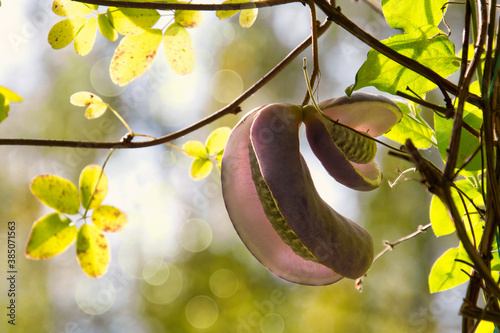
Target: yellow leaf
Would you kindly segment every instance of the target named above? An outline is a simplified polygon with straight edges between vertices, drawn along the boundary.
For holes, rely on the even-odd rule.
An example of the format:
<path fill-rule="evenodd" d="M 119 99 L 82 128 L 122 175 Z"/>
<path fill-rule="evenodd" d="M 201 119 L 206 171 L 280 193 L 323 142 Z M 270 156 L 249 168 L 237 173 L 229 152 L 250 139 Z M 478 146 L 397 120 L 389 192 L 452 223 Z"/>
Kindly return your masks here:
<path fill-rule="evenodd" d="M 99 14 L 97 18 L 98 26 L 101 33 L 104 37 L 111 41 L 116 41 L 118 38 L 118 33 L 113 27 L 110 21 L 106 15 L 107 14 Z"/>
<path fill-rule="evenodd" d="M 107 270 L 109 259 L 109 248 L 108 243 L 103 233 L 94 226 L 92 225 L 84 224 L 78 231 L 76 247 L 79 264 L 85 273 L 89 276 L 94 278 L 101 277 Z"/>
<path fill-rule="evenodd" d="M 83 56 L 87 55 L 91 50 L 94 44 L 96 35 L 97 25 L 97 20 L 95 17 L 87 20 L 85 24 L 80 30 L 75 37 L 74 41 L 74 45 L 76 53 Z"/>
<path fill-rule="evenodd" d="M 30 189 L 33 195 L 37 197 L 41 202 L 61 213 L 73 215 L 79 212 L 78 211 L 80 206 L 78 191 L 73 183 L 66 179 L 55 175 L 39 175 L 33 179 L 30 185 Z"/>
<path fill-rule="evenodd" d="M 184 27 L 176 23 L 174 23 L 167 28 L 163 37 L 163 41 L 166 55 L 168 61 L 173 70 L 177 73 L 183 75 L 191 73 L 194 67 L 194 52 L 190 36 Z"/>
<path fill-rule="evenodd" d="M 84 107 L 96 103 L 103 103 L 102 99 L 98 96 L 92 93 L 84 91 L 79 91 L 81 92 L 74 93 L 70 98 L 70 103 L 76 106 Z"/>
<path fill-rule="evenodd" d="M 107 104 L 103 103 L 94 103 L 87 108 L 84 115 L 87 119 L 94 119 L 99 117 L 103 115 L 107 109 Z"/>
<path fill-rule="evenodd" d="M 110 67 L 110 75 L 113 82 L 119 86 L 123 86 L 144 73 L 151 67 L 157 52 L 157 50 L 162 39 L 161 30 L 156 29 L 145 31 L 139 35 L 129 35 L 124 37 L 115 51 Z"/>
<path fill-rule="evenodd" d="M 216 129 L 210 133 L 207 139 L 206 144 L 206 148 L 209 155 L 215 155 L 224 149 L 230 134 L 232 130 L 228 127 L 222 127 Z"/>
<path fill-rule="evenodd" d="M 187 154 L 188 155 L 192 157 L 197 157 L 206 158 L 207 154 L 207 150 L 202 142 L 194 140 L 190 140 L 183 144 L 182 148 Z"/>
<path fill-rule="evenodd" d="M 68 17 L 83 15 L 87 15 L 92 13 L 92 8 L 85 4 L 69 0 L 54 0 L 52 7 L 53 12 L 59 16 Z"/>
<path fill-rule="evenodd" d="M 239 17 L 239 23 L 241 27 L 245 28 L 249 28 L 252 26 L 256 19 L 258 14 L 258 10 L 257 8 L 254 8 L 250 9 L 242 10 Z"/>
<path fill-rule="evenodd" d="M 97 228 L 105 232 L 115 232 L 123 228 L 127 221 L 127 217 L 125 213 L 118 209 L 112 206 L 105 205 L 101 205 L 94 209 L 92 216 L 92 221 Z"/>
<path fill-rule="evenodd" d="M 175 16 L 175 22 L 182 26 L 186 28 L 192 28 L 197 26 L 200 25 L 203 19 L 203 15 L 201 11 L 185 10 L 176 10 L 175 13 L 174 18 Z"/>
<path fill-rule="evenodd" d="M 79 187 L 80 199 L 82 204 L 84 208 L 92 209 L 100 205 L 104 199 L 107 194 L 108 190 L 108 180 L 106 175 L 102 169 L 99 165 L 92 164 L 85 167 L 82 171 L 80 175 L 79 182 Z"/>
<path fill-rule="evenodd" d="M 82 27 L 86 23 L 87 19 L 78 15 L 77 17 L 74 17 L 60 21 L 53 26 L 49 32 L 48 37 L 48 41 L 53 49 L 60 49 L 65 47 L 71 43 Z"/>
<path fill-rule="evenodd" d="M 144 30 L 148 30 L 157 22 L 160 17 L 159 13 L 156 10 L 150 9 L 118 8 L 114 7 L 109 7 L 107 13 L 112 26 L 122 35 L 133 35 L 142 34 Z"/>
<path fill-rule="evenodd" d="M 196 158 L 192 163 L 190 170 L 190 176 L 193 180 L 197 180 L 197 181 L 205 178 L 209 175 L 213 167 L 213 163 L 209 160 L 205 158 Z"/>
<path fill-rule="evenodd" d="M 231 17 L 237 13 L 239 11 L 237 10 L 220 10 L 216 12 L 216 16 L 221 20 L 223 20 Z M 245 0 L 227 0 L 222 3 L 224 4 L 239 3 L 246 2 Z"/>
<path fill-rule="evenodd" d="M 4 96 L 6 100 L 7 100 L 12 103 L 13 102 L 22 102 L 23 100 L 23 98 L 11 90 L 2 86 L 0 86 L 0 94 Z"/>
<path fill-rule="evenodd" d="M 69 247 L 76 237 L 76 229 L 74 226 L 70 226 L 71 220 L 64 216 L 57 213 L 52 213 L 41 218 L 34 222 L 25 249 L 25 255 L 27 258 L 37 260 L 50 258 L 62 253 Z"/>

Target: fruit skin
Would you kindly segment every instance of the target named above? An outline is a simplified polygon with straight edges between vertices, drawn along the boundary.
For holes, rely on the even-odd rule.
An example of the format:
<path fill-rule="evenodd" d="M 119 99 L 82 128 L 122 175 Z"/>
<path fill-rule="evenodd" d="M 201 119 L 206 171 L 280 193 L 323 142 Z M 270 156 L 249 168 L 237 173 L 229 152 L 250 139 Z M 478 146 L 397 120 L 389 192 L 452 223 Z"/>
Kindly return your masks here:
<path fill-rule="evenodd" d="M 238 234 L 252 254 L 266 267 L 279 277 L 292 282 L 311 285 L 322 285 L 334 283 L 343 277 L 354 278 L 362 276 L 369 268 L 373 259 L 373 242 L 369 233 L 357 224 L 337 213 L 322 200 L 315 188 L 308 169 L 299 151 L 298 130 L 304 117 L 303 108 L 290 104 L 270 104 L 256 109 L 248 113 L 234 128 L 227 143 L 222 161 L 222 185 L 223 195 L 228 213 Z M 269 220 L 253 179 L 249 154 L 253 148 L 263 178 L 288 226 L 315 257 L 315 261 L 307 260 L 296 254 L 292 248 L 284 242 Z"/>

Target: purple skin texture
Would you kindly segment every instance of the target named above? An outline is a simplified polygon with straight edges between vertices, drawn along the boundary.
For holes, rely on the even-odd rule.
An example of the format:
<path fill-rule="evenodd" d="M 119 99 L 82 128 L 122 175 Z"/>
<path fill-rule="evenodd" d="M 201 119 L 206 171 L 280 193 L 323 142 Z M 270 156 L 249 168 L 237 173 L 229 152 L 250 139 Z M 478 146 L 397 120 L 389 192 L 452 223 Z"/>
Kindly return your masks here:
<path fill-rule="evenodd" d="M 357 224 L 337 213 L 322 200 L 315 188 L 308 169 L 299 151 L 298 131 L 304 116 L 302 108 L 291 104 L 272 104 L 253 110 L 244 117 L 233 130 L 226 146 L 222 162 L 222 187 L 224 200 L 231 220 L 240 237 L 253 255 L 266 267 L 279 277 L 292 282 L 310 285 L 322 285 L 334 283 L 343 277 L 356 278 L 363 275 L 369 268 L 373 259 L 373 242 L 369 233 Z M 318 262 L 307 260 L 294 253 L 291 247 L 284 242 L 268 220 L 261 203 L 252 177 L 249 156 L 249 145 L 251 141 L 262 175 L 282 215 L 289 227 L 316 258 Z"/>
<path fill-rule="evenodd" d="M 346 159 L 329 134 L 320 118 L 324 117 L 312 106 L 305 106 L 304 111 L 304 119 L 308 141 L 314 153 L 321 162 L 330 175 L 343 185 L 359 191 L 368 191 L 377 188 L 381 183 L 381 174 L 374 161 L 364 164 L 355 163 Z M 324 114 L 333 120 L 348 126 L 360 132 L 365 132 L 374 138 L 386 132 L 402 119 L 402 113 L 395 103 L 385 97 L 363 93 L 355 93 L 349 98 L 345 96 L 324 101 L 318 105 Z"/>

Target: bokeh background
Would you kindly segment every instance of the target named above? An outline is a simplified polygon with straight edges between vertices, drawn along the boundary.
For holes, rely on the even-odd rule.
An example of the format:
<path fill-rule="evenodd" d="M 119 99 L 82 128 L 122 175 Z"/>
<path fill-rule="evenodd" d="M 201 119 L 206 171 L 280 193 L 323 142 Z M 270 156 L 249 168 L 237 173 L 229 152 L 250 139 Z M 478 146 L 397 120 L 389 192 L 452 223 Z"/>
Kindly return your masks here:
<path fill-rule="evenodd" d="M 111 185 L 105 202 L 126 211 L 129 219 L 125 230 L 107 236 L 111 246 L 112 258 L 108 273 L 102 278 L 93 280 L 84 275 L 77 262 L 74 245 L 61 255 L 46 261 L 30 261 L 23 256 L 23 249 L 33 222 L 50 211 L 29 192 L 30 179 L 40 174 L 57 174 L 76 182 L 83 166 L 94 163 L 101 165 L 109 152 L 102 150 L 0 146 L 0 268 L 3 279 L 0 297 L 0 332 L 260 332 L 265 333 L 298 332 L 455 332 L 461 327 L 457 309 L 465 288 L 429 295 L 427 277 L 433 262 L 444 250 L 459 243 L 453 236 L 438 239 L 429 231 L 387 253 L 373 266 L 364 282 L 362 294 L 357 291 L 352 280 L 343 280 L 331 286 L 315 287 L 295 285 L 276 278 L 252 257 L 237 236 L 225 211 L 217 171 L 201 182 L 193 182 L 188 175 L 191 158 L 167 146 L 115 152 L 105 168 Z M 0 10 L 0 84 L 20 94 L 25 102 L 12 105 L 8 119 L 0 124 L 0 137 L 94 140 L 117 140 L 127 131 L 109 111 L 103 118 L 90 121 L 84 118 L 82 109 L 69 104 L 70 95 L 80 90 L 91 91 L 101 96 L 123 115 L 135 132 L 158 136 L 180 129 L 224 106 L 273 67 L 309 34 L 310 21 L 308 8 L 299 4 L 262 9 L 254 26 L 249 29 L 240 28 L 236 17 L 220 22 L 213 13 L 205 13 L 202 26 L 190 30 L 196 52 L 196 65 L 193 74 L 179 76 L 170 69 L 161 48 L 153 67 L 147 74 L 123 88 L 115 87 L 109 79 L 108 68 L 116 43 L 98 35 L 93 51 L 85 57 L 78 56 L 71 45 L 62 50 L 53 50 L 46 40 L 51 26 L 62 19 L 51 12 L 51 1 L 3 1 Z M 304 142 L 303 150 L 321 194 L 336 210 L 365 226 L 373 235 L 377 252 L 383 249 L 383 240 L 395 240 L 428 223 L 429 196 L 414 173 L 391 189 L 388 183 L 411 165 L 388 156 L 382 147 L 378 157 L 385 181 L 381 188 L 371 193 L 357 193 L 339 185 L 325 173 Z M 332 27 L 320 40 L 321 82 L 317 94 L 319 100 L 341 95 L 346 87 L 354 82 L 355 73 L 365 59 L 368 48 L 338 27 Z M 301 57 L 311 57 L 308 49 L 273 80 L 241 105 L 245 112 L 265 103 L 286 102 L 301 104 L 305 91 Z M 16 327 L 7 324 L 6 241 L 7 221 L 16 221 L 17 262 Z M 399 32 L 388 28 L 383 17 L 363 2 L 340 1 L 344 14 L 381 40 Z M 242 115 L 230 115 L 173 143 L 179 146 L 189 139 L 204 141 L 209 132 L 220 126 L 233 126 Z M 461 37 L 459 30 L 453 31 L 453 22 L 460 22 L 460 8 L 451 8 L 446 16 L 452 25 L 452 39 Z M 423 153 L 432 158 L 438 156 L 432 149 Z M 172 18 L 168 13 L 161 20 L 160 26 Z"/>

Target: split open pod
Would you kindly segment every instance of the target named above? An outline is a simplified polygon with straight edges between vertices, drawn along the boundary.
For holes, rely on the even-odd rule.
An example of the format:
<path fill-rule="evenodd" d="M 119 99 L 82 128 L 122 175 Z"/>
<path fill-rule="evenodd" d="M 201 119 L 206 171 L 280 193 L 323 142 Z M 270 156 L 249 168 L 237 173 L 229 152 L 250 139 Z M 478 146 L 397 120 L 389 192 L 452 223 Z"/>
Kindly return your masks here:
<path fill-rule="evenodd" d="M 306 125 L 307 137 L 314 152 L 331 176 L 343 184 L 357 190 L 371 190 L 380 185 L 381 175 L 373 160 L 376 150 L 375 142 L 355 131 L 360 131 L 375 136 L 386 132 L 401 119 L 401 110 L 388 99 L 379 96 L 357 93 L 349 99 L 340 98 L 321 103 L 322 114 L 310 106 L 302 107 L 286 103 L 266 105 L 251 111 L 235 126 L 227 142 L 222 161 L 222 187 L 224 199 L 229 216 L 238 234 L 252 254 L 275 275 L 292 282 L 310 285 L 322 285 L 334 283 L 344 277 L 355 279 L 361 276 L 369 269 L 373 259 L 373 242 L 370 234 L 362 227 L 338 213 L 322 200 L 315 188 L 308 168 L 299 150 L 299 140 L 298 131 L 303 121 Z M 350 127 L 340 126 L 338 121 Z"/>

